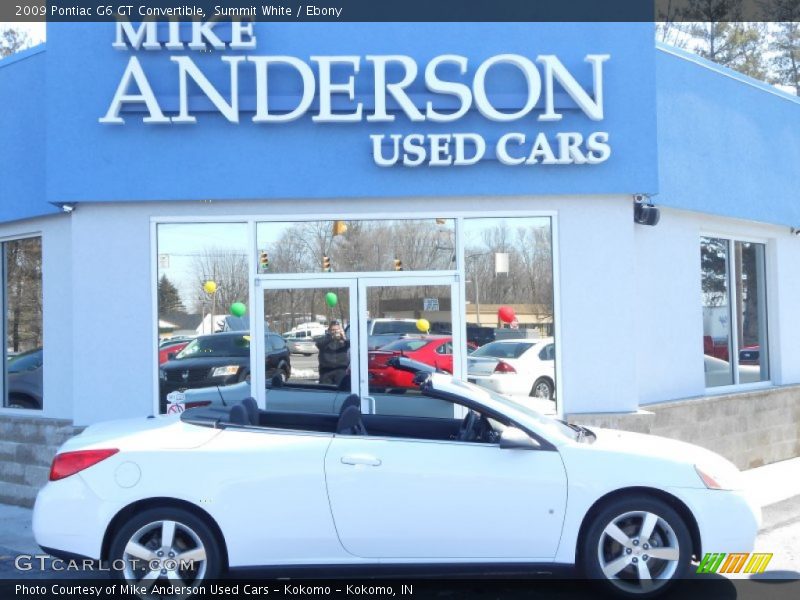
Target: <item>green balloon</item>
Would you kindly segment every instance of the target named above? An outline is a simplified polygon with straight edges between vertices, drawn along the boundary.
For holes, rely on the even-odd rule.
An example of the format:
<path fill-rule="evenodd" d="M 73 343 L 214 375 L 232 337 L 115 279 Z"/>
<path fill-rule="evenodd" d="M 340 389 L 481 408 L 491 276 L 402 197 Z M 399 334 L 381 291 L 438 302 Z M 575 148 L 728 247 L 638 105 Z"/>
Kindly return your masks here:
<path fill-rule="evenodd" d="M 325 301 L 328 306 L 328 307 L 332 308 L 336 306 L 338 302 L 338 298 L 336 294 L 332 292 L 328 292 L 325 296 Z"/>
<path fill-rule="evenodd" d="M 234 302 L 230 307 L 230 313 L 234 316 L 238 317 L 242 317 L 246 312 L 246 305 L 241 302 Z"/>

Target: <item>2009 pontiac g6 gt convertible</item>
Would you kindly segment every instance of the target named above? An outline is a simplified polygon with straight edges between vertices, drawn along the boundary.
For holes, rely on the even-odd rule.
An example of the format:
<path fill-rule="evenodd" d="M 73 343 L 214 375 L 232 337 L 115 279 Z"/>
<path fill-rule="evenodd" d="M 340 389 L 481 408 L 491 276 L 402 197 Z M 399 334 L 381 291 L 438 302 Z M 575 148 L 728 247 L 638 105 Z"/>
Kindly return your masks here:
<path fill-rule="evenodd" d="M 421 567 L 469 565 L 473 574 L 486 565 L 538 569 L 543 565 L 577 565 L 585 576 L 627 595 L 654 595 L 685 574 L 690 561 L 706 552 L 746 552 L 752 548 L 761 513 L 743 491 L 739 472 L 730 462 L 706 450 L 673 440 L 611 430 L 590 430 L 551 419 L 485 389 L 437 373 L 424 376 L 420 390 L 433 402 L 447 402 L 463 407 L 464 419 L 362 414 L 359 397 L 351 396 L 338 415 L 260 411 L 251 399 L 229 407 L 192 409 L 178 416 L 94 424 L 62 446 L 52 465 L 50 481 L 37 496 L 33 524 L 37 543 L 55 556 L 88 557 L 123 566 L 119 576 L 149 586 L 161 578 L 188 587 L 238 567 L 306 565 Z"/>

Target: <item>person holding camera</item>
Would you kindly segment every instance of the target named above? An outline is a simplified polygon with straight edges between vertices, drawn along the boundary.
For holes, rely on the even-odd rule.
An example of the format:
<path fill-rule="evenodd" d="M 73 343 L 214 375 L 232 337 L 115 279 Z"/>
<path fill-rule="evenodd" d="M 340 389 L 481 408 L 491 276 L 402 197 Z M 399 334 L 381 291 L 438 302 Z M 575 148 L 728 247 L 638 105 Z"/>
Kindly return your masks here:
<path fill-rule="evenodd" d="M 319 368 L 319 384 L 332 384 L 338 386 L 346 374 L 350 360 L 349 352 L 350 348 L 350 341 L 346 339 L 344 331 L 338 320 L 331 320 L 327 332 L 316 344 L 319 350 L 318 356 Z"/>

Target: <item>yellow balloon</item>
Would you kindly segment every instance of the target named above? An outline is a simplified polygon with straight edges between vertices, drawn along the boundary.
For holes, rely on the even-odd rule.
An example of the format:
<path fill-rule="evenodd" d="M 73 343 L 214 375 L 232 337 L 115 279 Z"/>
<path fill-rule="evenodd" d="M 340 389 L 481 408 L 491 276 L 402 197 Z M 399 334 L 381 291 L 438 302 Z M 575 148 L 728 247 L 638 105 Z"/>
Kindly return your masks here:
<path fill-rule="evenodd" d="M 416 321 L 416 326 L 419 331 L 424 333 L 428 333 L 430 329 L 430 324 L 427 319 L 421 318 Z"/>
<path fill-rule="evenodd" d="M 209 280 L 204 283 L 203 288 L 206 293 L 211 294 L 215 293 L 217 290 L 217 283 L 211 280 Z"/>

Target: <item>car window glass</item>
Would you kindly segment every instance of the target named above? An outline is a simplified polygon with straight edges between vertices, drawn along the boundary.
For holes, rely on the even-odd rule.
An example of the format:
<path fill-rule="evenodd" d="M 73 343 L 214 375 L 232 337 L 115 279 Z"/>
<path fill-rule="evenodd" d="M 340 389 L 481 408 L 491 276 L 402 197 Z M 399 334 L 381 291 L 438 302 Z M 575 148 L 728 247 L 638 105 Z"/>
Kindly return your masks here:
<path fill-rule="evenodd" d="M 554 344 L 548 344 L 540 352 L 538 357 L 542 360 L 554 360 Z"/>
<path fill-rule="evenodd" d="M 443 354 L 447 355 L 452 354 L 452 342 L 448 341 L 441 345 L 435 350 L 439 354 Z"/>
<path fill-rule="evenodd" d="M 412 352 L 420 349 L 429 343 L 427 340 L 417 339 L 406 339 L 404 340 L 399 340 L 390 343 L 380 348 L 381 350 L 390 351 Z"/>
<path fill-rule="evenodd" d="M 534 345 L 530 342 L 492 342 L 474 351 L 471 356 L 475 357 L 480 356 L 498 358 L 518 358 Z"/>
<path fill-rule="evenodd" d="M 250 339 L 249 335 L 235 335 L 214 334 L 210 335 L 198 337 L 187 345 L 183 350 L 176 355 L 176 359 L 194 358 L 202 356 L 249 356 Z"/>

